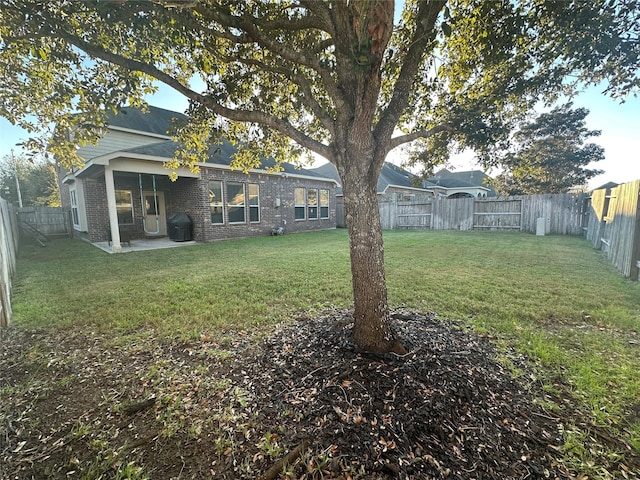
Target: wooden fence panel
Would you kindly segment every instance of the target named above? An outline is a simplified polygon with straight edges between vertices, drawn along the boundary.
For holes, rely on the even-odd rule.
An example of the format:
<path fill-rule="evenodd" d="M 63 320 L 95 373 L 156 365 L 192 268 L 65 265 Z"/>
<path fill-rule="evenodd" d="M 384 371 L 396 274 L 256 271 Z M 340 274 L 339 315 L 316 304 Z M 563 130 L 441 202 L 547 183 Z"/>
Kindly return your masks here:
<path fill-rule="evenodd" d="M 515 198 L 501 200 L 495 199 L 485 199 L 474 201 L 473 226 L 474 229 L 493 230 L 520 230 L 522 222 L 522 200 Z"/>
<path fill-rule="evenodd" d="M 341 228 L 346 228 L 346 218 L 344 208 L 344 204 L 341 200 L 340 202 L 336 202 L 336 227 Z"/>
<path fill-rule="evenodd" d="M 16 217 L 16 213 L 12 205 L 0 197 L 0 266 L 1 270 L 0 275 L 0 327 L 6 327 L 11 323 L 12 311 L 10 300 L 12 278 L 15 272 L 16 264 L 16 258 L 19 238 Z"/>
<path fill-rule="evenodd" d="M 396 216 L 397 220 L 396 228 L 422 228 L 424 229 L 431 228 L 433 204 L 433 202 L 397 202 L 397 212 Z"/>
<path fill-rule="evenodd" d="M 603 189 L 601 190 L 597 190 L 592 193 L 590 204 L 590 211 L 586 235 L 587 240 L 597 249 L 601 249 L 601 241 L 604 230 L 605 222 L 604 218 L 607 212 L 605 208 L 608 209 L 609 199 L 607 198 L 608 190 Z"/>
<path fill-rule="evenodd" d="M 537 218 L 545 218 L 545 233 L 568 235 L 583 235 L 584 213 L 584 201 L 586 194 L 546 194 L 542 195 L 535 195 L 515 197 L 523 200 L 522 230 L 528 232 L 536 232 Z"/>
<path fill-rule="evenodd" d="M 59 207 L 53 207 L 39 206 L 37 207 L 23 207 L 18 209 L 18 217 L 20 221 L 23 221 L 32 225 L 45 235 L 50 236 L 70 236 L 72 231 L 70 221 L 70 210 Z"/>
<path fill-rule="evenodd" d="M 639 203 L 640 187 L 640 180 L 624 184 L 612 189 L 610 197 L 609 212 L 606 222 L 605 234 L 608 245 L 607 253 L 612 263 L 627 277 L 638 280 L 638 267 L 637 263 L 640 259 L 640 237 L 638 233 L 640 220 L 640 207 Z"/>
<path fill-rule="evenodd" d="M 433 229 L 442 230 L 469 230 L 473 229 L 474 198 L 439 199 L 433 201 L 432 221 L 431 225 Z"/>
<path fill-rule="evenodd" d="M 397 224 L 397 202 L 387 201 L 385 202 L 379 202 L 379 206 L 382 228 L 385 229 L 395 229 Z"/>

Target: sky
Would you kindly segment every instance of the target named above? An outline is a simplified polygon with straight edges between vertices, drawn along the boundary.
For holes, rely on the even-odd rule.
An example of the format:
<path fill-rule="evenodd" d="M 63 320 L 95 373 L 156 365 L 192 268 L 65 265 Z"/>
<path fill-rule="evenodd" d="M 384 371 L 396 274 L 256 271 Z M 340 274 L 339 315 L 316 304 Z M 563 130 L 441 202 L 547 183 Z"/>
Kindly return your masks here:
<path fill-rule="evenodd" d="M 624 183 L 640 179 L 640 97 L 628 97 L 623 104 L 601 93 L 604 88 L 590 87 L 574 99 L 574 107 L 585 107 L 590 112 L 586 119 L 587 127 L 592 130 L 600 130 L 602 134 L 589 140 L 603 147 L 606 159 L 588 166 L 605 172 L 591 179 L 588 184 L 590 188 L 594 189 L 608 182 Z M 11 154 L 12 148 L 18 155 L 21 149 L 15 145 L 28 138 L 29 134 L 0 117 L 0 158 Z M 155 95 L 147 98 L 148 104 L 167 109 L 182 112 L 187 108 L 187 99 L 167 86 L 161 86 Z M 473 169 L 481 169 L 473 160 L 473 155 L 470 153 L 457 156 L 451 159 L 448 168 L 454 171 L 461 171 Z M 403 162 L 404 158 L 398 148 L 390 153 L 388 160 L 399 165 Z M 318 159 L 313 166 L 318 166 L 327 162 L 323 159 Z"/>

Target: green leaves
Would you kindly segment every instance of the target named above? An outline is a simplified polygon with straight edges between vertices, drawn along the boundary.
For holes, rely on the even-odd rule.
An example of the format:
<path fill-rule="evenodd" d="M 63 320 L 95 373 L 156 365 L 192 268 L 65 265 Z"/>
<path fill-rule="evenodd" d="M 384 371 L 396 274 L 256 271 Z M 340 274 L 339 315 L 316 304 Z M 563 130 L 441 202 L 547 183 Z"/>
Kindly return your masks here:
<path fill-rule="evenodd" d="M 94 142 L 103 123 L 104 112 L 125 104 L 140 105 L 159 80 L 183 93 L 215 123 L 224 116 L 232 124 L 249 123 L 252 127 L 224 132 L 247 142 L 259 137 L 267 152 L 279 152 L 282 137 L 336 161 L 336 152 L 345 151 L 355 132 L 369 132 L 381 156 L 387 153 L 391 136 L 404 131 L 407 142 L 426 135 L 433 126 L 452 125 L 457 131 L 429 147 L 445 155 L 452 146 L 486 150 L 506 139 L 509 131 L 540 99 L 552 104 L 560 93 L 580 82 L 589 83 L 609 79 L 609 92 L 617 97 L 637 90 L 640 52 L 639 0 L 601 0 L 594 2 L 555 2 L 539 0 L 512 2 L 465 0 L 426 3 L 406 0 L 400 20 L 390 30 L 391 13 L 384 2 L 256 2 L 48 2 L 6 0 L 0 13 L 0 86 L 2 90 L 1 115 L 52 140 L 42 141 L 66 166 L 81 164 L 66 136 L 73 130 L 75 141 Z M 179 164 L 192 165 L 203 152 L 207 129 L 199 133 L 200 118 L 181 137 L 193 136 L 190 154 L 176 159 Z M 96 127 L 82 132 L 76 127 L 88 124 Z"/>
<path fill-rule="evenodd" d="M 548 193 L 563 193 L 574 187 L 583 185 L 589 179 L 600 173 L 599 170 L 585 168 L 590 164 L 604 159 L 604 149 L 592 143 L 584 144 L 590 137 L 598 136 L 601 132 L 587 129 L 584 121 L 589 111 L 583 108 L 573 109 L 571 103 L 542 114 L 533 121 L 523 124 L 513 137 L 515 148 L 509 151 L 495 162 L 505 169 L 496 179 L 494 187 L 504 195 L 514 195 Z"/>

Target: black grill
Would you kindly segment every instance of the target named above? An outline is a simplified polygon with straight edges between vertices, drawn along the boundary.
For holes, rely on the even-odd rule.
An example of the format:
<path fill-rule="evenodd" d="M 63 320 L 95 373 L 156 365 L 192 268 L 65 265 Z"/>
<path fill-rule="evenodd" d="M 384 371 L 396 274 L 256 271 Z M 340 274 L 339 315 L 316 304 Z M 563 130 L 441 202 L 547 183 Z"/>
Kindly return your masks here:
<path fill-rule="evenodd" d="M 192 241 L 192 222 L 189 216 L 185 213 L 177 213 L 172 215 L 168 219 L 168 233 L 170 239 L 177 242 L 186 241 Z"/>

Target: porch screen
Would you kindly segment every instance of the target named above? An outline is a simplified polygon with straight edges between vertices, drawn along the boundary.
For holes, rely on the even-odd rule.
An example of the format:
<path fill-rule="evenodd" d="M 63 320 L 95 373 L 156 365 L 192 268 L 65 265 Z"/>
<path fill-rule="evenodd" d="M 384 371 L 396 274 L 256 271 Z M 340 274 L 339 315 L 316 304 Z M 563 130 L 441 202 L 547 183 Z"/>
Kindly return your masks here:
<path fill-rule="evenodd" d="M 133 224 L 133 211 L 132 192 L 129 190 L 115 190 L 116 208 L 118 220 L 118 224 L 121 225 Z"/>

